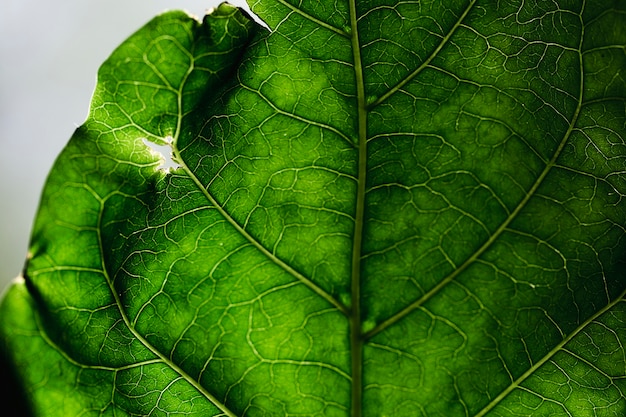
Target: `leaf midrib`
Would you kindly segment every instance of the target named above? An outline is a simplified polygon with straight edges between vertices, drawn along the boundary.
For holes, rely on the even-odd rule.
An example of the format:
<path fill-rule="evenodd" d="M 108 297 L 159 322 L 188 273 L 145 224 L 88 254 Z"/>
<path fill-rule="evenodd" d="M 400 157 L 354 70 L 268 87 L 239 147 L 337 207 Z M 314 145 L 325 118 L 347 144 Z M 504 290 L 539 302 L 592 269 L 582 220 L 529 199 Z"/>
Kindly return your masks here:
<path fill-rule="evenodd" d="M 360 417 L 362 413 L 363 375 L 363 338 L 361 318 L 361 279 L 362 251 L 367 173 L 367 106 L 358 25 L 358 20 L 356 8 L 356 0 L 349 0 L 350 33 L 350 39 L 352 48 L 354 67 L 354 78 L 357 96 L 358 161 L 357 166 L 357 186 L 351 272 L 351 309 L 349 318 L 350 336 L 351 368 L 352 377 L 351 386 L 351 417 Z"/>

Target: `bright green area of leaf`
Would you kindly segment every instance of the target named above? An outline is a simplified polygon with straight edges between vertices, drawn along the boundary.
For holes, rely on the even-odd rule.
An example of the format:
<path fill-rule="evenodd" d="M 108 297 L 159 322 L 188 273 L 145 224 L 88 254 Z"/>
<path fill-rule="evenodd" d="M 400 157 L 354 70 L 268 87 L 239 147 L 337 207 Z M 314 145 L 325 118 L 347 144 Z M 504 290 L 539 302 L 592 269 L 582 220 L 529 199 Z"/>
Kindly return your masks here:
<path fill-rule="evenodd" d="M 16 283 L 2 301 L 0 327 L 3 351 L 13 358 L 37 415 L 360 416 L 624 416 L 626 409 L 626 3 L 618 1 L 418 1 L 324 1 L 258 0 L 250 6 L 273 29 L 270 33 L 225 4 L 200 23 L 179 12 L 159 16 L 118 48 L 101 69 L 88 120 L 76 132 L 51 171 L 36 221 L 24 281 Z M 143 140 L 165 145 L 169 137 L 178 168 L 166 171 Z"/>

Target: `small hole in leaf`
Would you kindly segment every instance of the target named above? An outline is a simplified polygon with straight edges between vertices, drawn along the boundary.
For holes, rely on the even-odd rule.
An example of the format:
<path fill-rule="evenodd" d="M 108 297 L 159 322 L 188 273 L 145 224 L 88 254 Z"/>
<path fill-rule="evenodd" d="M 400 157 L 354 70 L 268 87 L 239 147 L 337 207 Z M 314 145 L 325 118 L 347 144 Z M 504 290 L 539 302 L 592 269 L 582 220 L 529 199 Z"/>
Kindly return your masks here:
<path fill-rule="evenodd" d="M 156 154 L 160 157 L 162 161 L 158 168 L 163 170 L 167 172 L 171 169 L 175 169 L 181 166 L 173 159 L 172 148 L 171 144 L 172 142 L 172 138 L 168 136 L 163 144 L 157 144 L 146 139 L 143 139 L 144 144 L 145 144 L 150 148 L 152 152 Z"/>

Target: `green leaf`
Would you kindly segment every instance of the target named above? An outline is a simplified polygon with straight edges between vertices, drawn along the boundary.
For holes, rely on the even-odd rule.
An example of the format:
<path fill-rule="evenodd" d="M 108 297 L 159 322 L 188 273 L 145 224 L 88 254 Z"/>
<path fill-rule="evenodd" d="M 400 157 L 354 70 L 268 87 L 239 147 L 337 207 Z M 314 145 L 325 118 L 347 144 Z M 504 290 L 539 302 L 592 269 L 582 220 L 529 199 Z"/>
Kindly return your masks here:
<path fill-rule="evenodd" d="M 271 29 L 262 28 L 232 6 L 222 5 L 201 23 L 179 12 L 160 15 L 121 45 L 102 66 L 90 113 L 55 163 L 43 193 L 24 276 L 7 292 L 0 307 L 2 351 L 12 359 L 35 414 L 50 416 L 98 415 L 297 416 L 624 416 L 626 410 L 626 3 L 617 0 L 487 1 L 259 0 L 250 5 Z M 176 167 L 166 170 L 151 145 L 170 145 Z"/>

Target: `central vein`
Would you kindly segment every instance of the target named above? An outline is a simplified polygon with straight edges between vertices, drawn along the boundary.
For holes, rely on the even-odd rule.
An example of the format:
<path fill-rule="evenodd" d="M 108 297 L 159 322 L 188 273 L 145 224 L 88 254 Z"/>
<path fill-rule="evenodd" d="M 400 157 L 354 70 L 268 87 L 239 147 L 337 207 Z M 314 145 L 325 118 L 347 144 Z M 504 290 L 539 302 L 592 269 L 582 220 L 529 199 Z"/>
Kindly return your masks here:
<path fill-rule="evenodd" d="M 350 9 L 351 45 L 352 46 L 358 111 L 358 164 L 356 206 L 352 254 L 351 284 L 350 337 L 352 358 L 351 363 L 352 384 L 351 395 L 351 417 L 360 417 L 362 409 L 363 371 L 362 367 L 363 359 L 363 344 L 361 320 L 361 259 L 364 219 L 365 193 L 367 166 L 367 115 L 363 71 L 361 59 L 357 22 L 356 0 L 350 0 Z"/>

